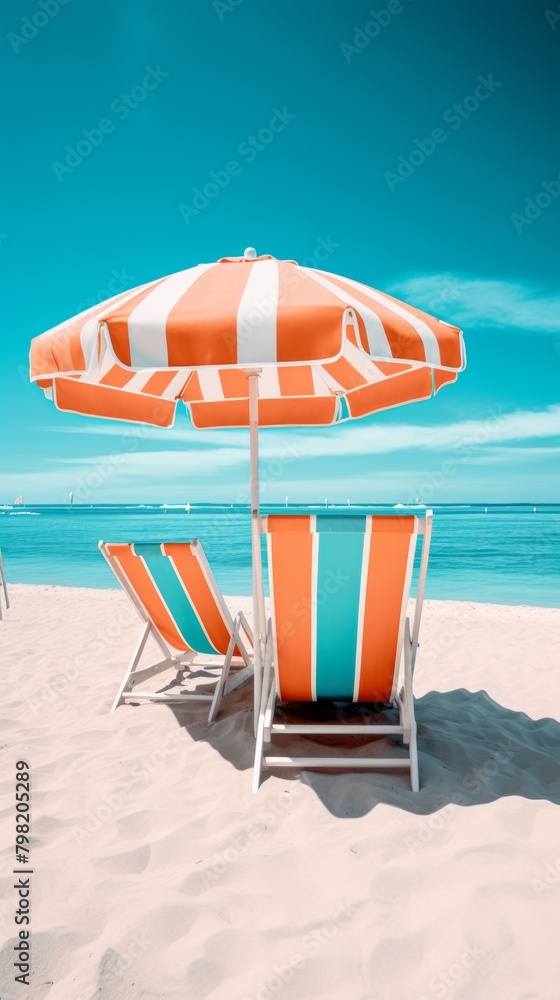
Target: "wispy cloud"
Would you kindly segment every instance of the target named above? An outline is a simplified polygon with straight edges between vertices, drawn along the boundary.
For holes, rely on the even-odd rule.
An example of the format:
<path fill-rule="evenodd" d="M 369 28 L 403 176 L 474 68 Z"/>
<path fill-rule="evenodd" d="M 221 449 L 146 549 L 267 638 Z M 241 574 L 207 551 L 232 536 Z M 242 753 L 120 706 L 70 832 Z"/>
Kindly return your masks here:
<path fill-rule="evenodd" d="M 478 452 L 483 446 L 560 437 L 560 403 L 539 411 L 517 411 L 505 414 L 493 409 L 478 419 L 459 421 L 445 425 L 377 424 L 347 424 L 342 427 L 325 428 L 313 433 L 288 428 L 286 434 L 263 431 L 261 435 L 260 459 L 266 473 L 266 462 L 290 465 L 296 460 L 319 458 L 378 455 L 408 450 L 459 451 L 469 448 Z M 82 458 L 58 458 L 57 463 L 88 466 L 110 462 L 128 476 L 173 469 L 180 475 L 211 477 L 221 470 L 248 465 L 248 436 L 245 431 L 234 447 L 224 447 L 221 442 L 228 439 L 227 432 L 220 432 L 215 441 L 209 441 L 210 434 L 201 436 L 199 432 L 193 431 L 197 445 L 203 439 L 209 447 L 191 449 L 185 448 L 128 452 Z"/>
<path fill-rule="evenodd" d="M 389 290 L 399 297 L 461 326 L 503 328 L 507 327 L 548 333 L 560 331 L 560 297 L 556 294 L 548 294 L 529 284 L 499 279 L 480 278 L 448 272 L 444 273 L 411 275 L 394 283 Z"/>

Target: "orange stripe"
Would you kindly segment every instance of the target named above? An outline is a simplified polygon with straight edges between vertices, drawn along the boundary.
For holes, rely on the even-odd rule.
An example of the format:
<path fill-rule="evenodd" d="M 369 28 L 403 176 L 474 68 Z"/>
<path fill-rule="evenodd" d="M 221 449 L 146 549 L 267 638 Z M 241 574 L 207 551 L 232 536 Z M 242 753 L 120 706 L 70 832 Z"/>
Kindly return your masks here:
<path fill-rule="evenodd" d="M 186 402 L 202 400 L 203 396 L 200 384 L 198 373 L 194 370 L 191 374 L 186 384 L 180 394 L 180 398 Z"/>
<path fill-rule="evenodd" d="M 280 531 L 297 532 L 302 532 L 309 533 L 311 530 L 311 517 L 308 515 L 267 515 L 267 533 L 272 533 Z"/>
<path fill-rule="evenodd" d="M 350 415 L 355 418 L 405 403 L 428 398 L 432 395 L 432 376 L 431 369 L 425 368 L 419 368 L 365 387 L 349 392 L 347 398 Z"/>
<path fill-rule="evenodd" d="M 413 361 L 426 361 L 425 350 L 421 337 L 410 322 L 393 312 L 386 306 L 370 297 L 365 291 L 349 285 L 337 276 L 329 274 L 329 280 L 345 291 L 366 306 L 378 316 L 384 328 L 391 350 L 392 355 L 396 358 L 406 358 Z M 407 311 L 408 307 L 403 303 L 398 304 Z M 432 329 L 433 321 L 427 324 Z M 431 317 L 426 317 L 427 321 Z"/>
<path fill-rule="evenodd" d="M 280 391 L 282 396 L 315 396 L 315 391 L 311 366 L 284 367 L 277 368 Z"/>
<path fill-rule="evenodd" d="M 73 330 L 65 327 L 54 334 L 48 334 L 32 339 L 30 353 L 30 368 L 32 376 L 45 375 L 51 375 L 61 371 L 85 371 L 85 360 L 81 346 L 79 333 L 81 326 Z"/>
<path fill-rule="evenodd" d="M 114 365 L 103 377 L 99 379 L 99 385 L 109 386 L 116 388 L 123 388 L 134 376 L 133 372 L 125 370 L 118 365 Z"/>
<path fill-rule="evenodd" d="M 435 370 L 434 375 L 434 391 L 436 392 L 445 384 L 457 381 L 459 375 L 455 372 Z"/>
<path fill-rule="evenodd" d="M 81 332 L 84 326 L 92 319 L 100 315 L 107 307 L 107 300 L 77 315 L 57 330 L 49 331 L 43 335 L 33 339 L 31 345 L 31 375 L 50 374 L 57 372 L 78 372 L 85 371 L 86 365 L 81 342 Z M 117 308 L 118 303 L 130 293 L 126 291 L 116 296 L 113 308 Z"/>
<path fill-rule="evenodd" d="M 231 263 L 226 266 L 217 265 L 202 273 L 171 310 L 167 319 L 167 335 L 169 366 L 194 367 L 198 365 L 231 365 L 237 363 L 237 317 L 238 309 L 252 266 L 245 263 Z"/>
<path fill-rule="evenodd" d="M 332 293 L 291 263 L 284 261 L 278 261 L 279 283 L 277 313 L 277 361 L 307 362 L 319 361 L 338 356 L 342 348 L 344 304 Z"/>
<path fill-rule="evenodd" d="M 402 529 L 398 523 L 389 530 L 375 530 L 375 518 L 372 529 L 365 604 L 364 608 L 361 668 L 358 697 L 359 702 L 388 702 L 391 697 L 395 670 L 398 666 L 396 659 L 403 594 L 411 537 L 410 532 Z M 403 521 L 414 521 L 408 518 L 402 518 Z M 398 522 L 401 518 L 392 518 Z"/>
<path fill-rule="evenodd" d="M 54 397 L 57 408 L 61 410 L 110 419 L 117 419 L 143 423 L 164 427 L 172 427 L 176 406 L 175 401 L 164 400 L 118 389 L 86 383 L 74 378 L 59 377 L 53 380 Z"/>
<path fill-rule="evenodd" d="M 177 650 L 190 650 L 179 633 L 166 607 L 140 557 L 134 555 L 130 545 L 120 544 L 110 544 L 105 548 L 111 557 L 115 559 L 127 578 L 147 614 L 165 640 Z"/>
<path fill-rule="evenodd" d="M 426 313 L 385 293 L 383 293 L 390 301 L 396 303 L 421 320 L 429 327 L 436 336 L 440 350 L 441 361 L 442 365 L 459 369 L 462 363 L 461 354 L 461 332 L 459 328 L 449 325 Z"/>
<path fill-rule="evenodd" d="M 334 422 L 336 411 L 336 397 L 327 397 L 272 399 L 260 398 L 259 403 L 259 426 L 318 425 L 328 425 Z M 227 400 L 211 402 L 188 402 L 192 423 L 196 428 L 239 427 L 249 427 L 249 409 L 247 400 Z"/>
<path fill-rule="evenodd" d="M 246 375 L 240 370 L 230 370 L 226 369 L 219 372 L 219 376 L 225 399 L 239 399 L 248 398 L 248 380 Z"/>
<path fill-rule="evenodd" d="M 108 326 L 110 338 L 114 352 L 117 358 L 123 365 L 131 366 L 130 339 L 129 341 L 128 321 L 131 314 L 138 305 L 156 288 L 166 279 L 162 278 L 149 284 L 148 287 L 139 292 L 123 304 L 117 303 L 103 320 Z"/>
<path fill-rule="evenodd" d="M 218 606 L 214 592 L 210 587 L 194 550 L 188 543 L 165 543 L 163 547 L 164 553 L 171 557 L 193 605 L 212 645 L 225 656 L 230 639 L 230 635 Z"/>
<path fill-rule="evenodd" d="M 372 532 L 394 533 L 408 535 L 413 535 L 415 524 L 415 519 L 413 515 L 407 515 L 403 516 L 399 515 L 377 515 L 372 518 Z"/>
<path fill-rule="evenodd" d="M 313 534 L 291 533 L 282 532 L 280 538 L 273 534 L 269 538 L 272 566 L 272 581 L 274 600 L 274 624 L 277 647 L 277 664 L 279 680 L 279 696 L 282 701 L 312 701 L 312 636 L 311 617 L 312 595 L 312 556 Z"/>

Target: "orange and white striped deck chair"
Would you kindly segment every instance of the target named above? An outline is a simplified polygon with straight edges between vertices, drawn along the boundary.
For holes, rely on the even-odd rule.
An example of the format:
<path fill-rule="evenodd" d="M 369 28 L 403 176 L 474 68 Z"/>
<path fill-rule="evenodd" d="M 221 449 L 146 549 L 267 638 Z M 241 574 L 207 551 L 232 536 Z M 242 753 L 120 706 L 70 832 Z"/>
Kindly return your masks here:
<path fill-rule="evenodd" d="M 415 516 L 273 515 L 261 519 L 261 529 L 267 540 L 271 602 L 255 760 L 253 790 L 257 792 L 263 763 L 270 767 L 369 769 L 409 769 L 413 792 L 419 789 L 418 765 L 412 683 L 417 648 L 431 534 L 432 512 L 428 510 L 424 519 Z M 369 757 L 342 756 L 326 757 L 263 756 L 264 743 L 290 734 L 399 736 L 409 749 L 409 756 Z M 306 703 L 323 701 L 396 706 L 399 712 L 399 724 L 284 723 L 275 721 L 276 703 Z M 412 627 L 407 613 L 417 536 L 423 536 L 418 589 Z"/>
<path fill-rule="evenodd" d="M 222 697 L 253 675 L 252 631 L 242 611 L 233 619 L 206 559 L 201 543 L 197 540 L 191 542 L 122 544 L 99 542 L 100 550 L 139 614 L 144 624 L 138 643 L 115 699 L 111 711 L 127 700 L 158 700 L 185 703 L 204 700 L 211 701 L 209 721 L 213 721 L 219 709 Z M 137 690 L 138 685 L 149 678 L 171 668 L 177 669 L 177 679 L 204 668 L 219 669 L 220 675 L 213 693 L 197 693 L 149 692 Z M 151 635 L 163 653 L 163 659 L 138 670 L 147 639 Z M 241 667 L 229 676 L 232 666 Z"/>

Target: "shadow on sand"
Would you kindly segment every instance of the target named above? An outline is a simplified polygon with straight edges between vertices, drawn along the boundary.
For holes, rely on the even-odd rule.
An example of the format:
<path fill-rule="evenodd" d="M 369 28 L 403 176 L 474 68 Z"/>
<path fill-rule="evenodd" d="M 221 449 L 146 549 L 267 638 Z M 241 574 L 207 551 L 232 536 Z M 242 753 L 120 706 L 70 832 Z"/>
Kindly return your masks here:
<path fill-rule="evenodd" d="M 343 754 L 348 760 L 349 770 L 336 772 L 283 770 L 274 772 L 287 781 L 301 780 L 311 788 L 331 814 L 341 817 L 358 817 L 366 814 L 379 804 L 389 804 L 418 815 L 428 815 L 451 803 L 461 806 L 478 805 L 508 796 L 547 800 L 560 805 L 560 723 L 550 718 L 534 720 L 523 713 L 508 710 L 490 698 L 485 691 L 470 692 L 465 689 L 457 689 L 447 693 L 433 691 L 416 700 L 421 791 L 414 795 L 410 789 L 408 772 L 351 771 L 351 756 L 399 756 L 405 752 L 399 739 L 358 737 L 274 737 L 274 752 L 310 756 L 315 753 Z M 254 748 L 251 703 L 247 684 L 224 701 L 217 720 L 211 727 L 206 724 L 207 708 L 191 706 L 187 716 L 180 706 L 170 706 L 181 726 L 197 741 L 205 740 L 225 759 L 239 770 L 250 770 L 253 765 Z M 317 704 L 291 708 L 290 716 L 314 720 L 333 718 L 331 706 Z M 360 715 L 370 717 L 366 709 L 354 710 L 351 717 L 360 722 Z M 396 721 L 395 714 L 389 709 L 382 715 L 385 721 Z M 271 772 L 264 770 L 263 789 Z"/>

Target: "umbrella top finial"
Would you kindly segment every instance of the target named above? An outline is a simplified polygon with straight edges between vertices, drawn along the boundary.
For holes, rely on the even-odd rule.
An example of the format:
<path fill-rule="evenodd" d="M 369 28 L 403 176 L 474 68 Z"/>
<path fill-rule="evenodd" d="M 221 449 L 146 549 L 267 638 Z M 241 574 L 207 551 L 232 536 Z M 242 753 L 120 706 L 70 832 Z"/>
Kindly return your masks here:
<path fill-rule="evenodd" d="M 247 247 L 244 252 L 244 258 L 247 260 L 255 260 L 257 256 L 256 248 L 251 247 Z"/>

